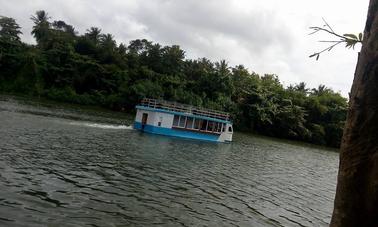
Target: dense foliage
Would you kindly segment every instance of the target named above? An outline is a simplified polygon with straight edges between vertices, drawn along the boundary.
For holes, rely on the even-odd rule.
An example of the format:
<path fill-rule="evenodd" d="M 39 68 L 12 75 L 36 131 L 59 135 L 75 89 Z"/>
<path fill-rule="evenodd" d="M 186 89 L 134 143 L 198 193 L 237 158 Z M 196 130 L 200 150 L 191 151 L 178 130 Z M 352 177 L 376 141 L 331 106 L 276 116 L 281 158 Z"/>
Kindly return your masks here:
<path fill-rule="evenodd" d="M 271 136 L 300 140 L 335 147 L 339 146 L 346 114 L 347 100 L 332 90 L 323 86 L 310 90 L 302 83 L 285 88 L 275 75 L 260 75 L 248 71 L 242 64 L 231 68 L 226 61 L 213 62 L 205 58 L 194 60 L 185 58 L 185 52 L 178 46 L 165 46 L 146 40 L 133 40 L 127 45 L 122 43 L 118 45 L 111 34 L 103 34 L 99 28 L 93 26 L 80 36 L 73 26 L 61 21 L 52 21 L 46 12 L 38 11 L 31 19 L 34 23 L 32 32 L 38 45 L 30 45 L 20 41 L 20 27 L 12 18 L 0 17 L 0 92 L 15 92 L 67 102 L 91 105 L 98 105 L 116 110 L 130 111 L 139 100 L 144 97 L 158 98 L 223 110 L 230 112 L 236 128 L 240 130 L 256 132 Z"/>

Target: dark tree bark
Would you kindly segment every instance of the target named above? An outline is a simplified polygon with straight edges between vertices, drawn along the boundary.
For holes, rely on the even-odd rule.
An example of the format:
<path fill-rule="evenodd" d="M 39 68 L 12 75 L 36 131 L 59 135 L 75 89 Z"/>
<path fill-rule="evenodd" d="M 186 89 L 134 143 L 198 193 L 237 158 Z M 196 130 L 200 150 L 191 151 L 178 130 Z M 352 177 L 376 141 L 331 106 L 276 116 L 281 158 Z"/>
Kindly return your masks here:
<path fill-rule="evenodd" d="M 340 163 L 337 188 L 333 214 L 331 224 L 332 227 L 364 226 L 378 226 L 378 0 L 370 0 L 367 19 L 364 32 L 364 38 L 361 51 L 359 55 L 350 97 L 350 105 L 342 142 L 340 154 Z"/>

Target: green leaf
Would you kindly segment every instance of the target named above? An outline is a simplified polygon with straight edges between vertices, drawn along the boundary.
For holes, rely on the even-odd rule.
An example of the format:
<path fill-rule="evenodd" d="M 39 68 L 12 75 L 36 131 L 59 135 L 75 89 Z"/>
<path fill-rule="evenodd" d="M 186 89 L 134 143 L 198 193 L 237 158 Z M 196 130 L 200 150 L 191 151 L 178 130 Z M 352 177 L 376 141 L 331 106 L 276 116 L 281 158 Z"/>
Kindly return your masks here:
<path fill-rule="evenodd" d="M 362 41 L 363 36 L 362 33 L 359 33 L 359 41 Z"/>
<path fill-rule="evenodd" d="M 357 36 L 353 34 L 345 34 L 342 36 L 346 37 L 356 40 L 358 40 Z"/>
<path fill-rule="evenodd" d="M 345 40 L 346 44 L 346 47 L 350 49 L 351 48 L 355 49 L 354 48 L 354 47 L 358 41 L 359 40 L 351 39 L 347 39 Z"/>

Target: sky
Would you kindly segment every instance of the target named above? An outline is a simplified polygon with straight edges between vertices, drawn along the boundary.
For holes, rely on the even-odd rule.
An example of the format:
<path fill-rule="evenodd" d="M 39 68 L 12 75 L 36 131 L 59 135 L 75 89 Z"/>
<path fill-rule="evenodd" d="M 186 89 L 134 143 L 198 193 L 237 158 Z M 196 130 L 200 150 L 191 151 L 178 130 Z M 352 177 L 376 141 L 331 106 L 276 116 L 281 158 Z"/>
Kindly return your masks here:
<path fill-rule="evenodd" d="M 308 27 L 324 25 L 322 17 L 340 34 L 349 33 L 357 34 L 363 31 L 365 24 L 369 0 L 262 0 L 106 0 L 0 0 L 0 15 L 14 18 L 22 28 L 22 41 L 29 43 L 35 43 L 34 38 L 30 34 L 33 24 L 30 18 L 38 9 L 47 11 L 52 20 L 62 20 L 71 25 L 81 34 L 85 33 L 87 29 L 93 26 L 100 27 L 104 33 L 110 33 L 114 35 L 118 43 L 128 43 L 132 40 L 144 38 L 165 45 L 179 45 L 186 53 L 187 58 L 195 59 L 205 57 L 215 61 L 226 60 L 232 66 L 242 64 L 250 70 L 261 75 L 268 73 L 277 75 L 285 86 L 305 81 L 308 87 L 316 87 L 322 83 L 347 97 L 351 87 L 360 46 L 356 46 L 354 50 L 345 48 L 341 45 L 329 52 L 323 53 L 318 61 L 307 56 L 325 48 L 326 44 L 317 41 L 322 40 L 332 40 L 332 37 L 320 34 L 308 35 L 311 31 Z"/>

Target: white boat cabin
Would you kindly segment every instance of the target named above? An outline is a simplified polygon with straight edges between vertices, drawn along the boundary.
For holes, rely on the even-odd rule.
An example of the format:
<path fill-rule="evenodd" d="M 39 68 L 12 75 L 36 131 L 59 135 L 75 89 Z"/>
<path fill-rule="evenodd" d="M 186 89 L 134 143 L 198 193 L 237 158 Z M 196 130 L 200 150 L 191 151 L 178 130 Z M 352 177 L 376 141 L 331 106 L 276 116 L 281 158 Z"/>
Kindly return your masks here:
<path fill-rule="evenodd" d="M 196 107 L 162 100 L 150 99 L 143 99 L 141 103 L 135 107 L 137 111 L 134 124 L 134 128 L 145 132 L 164 135 L 218 142 L 231 142 L 233 133 L 232 123 L 229 118 L 229 114 L 224 112 Z"/>

